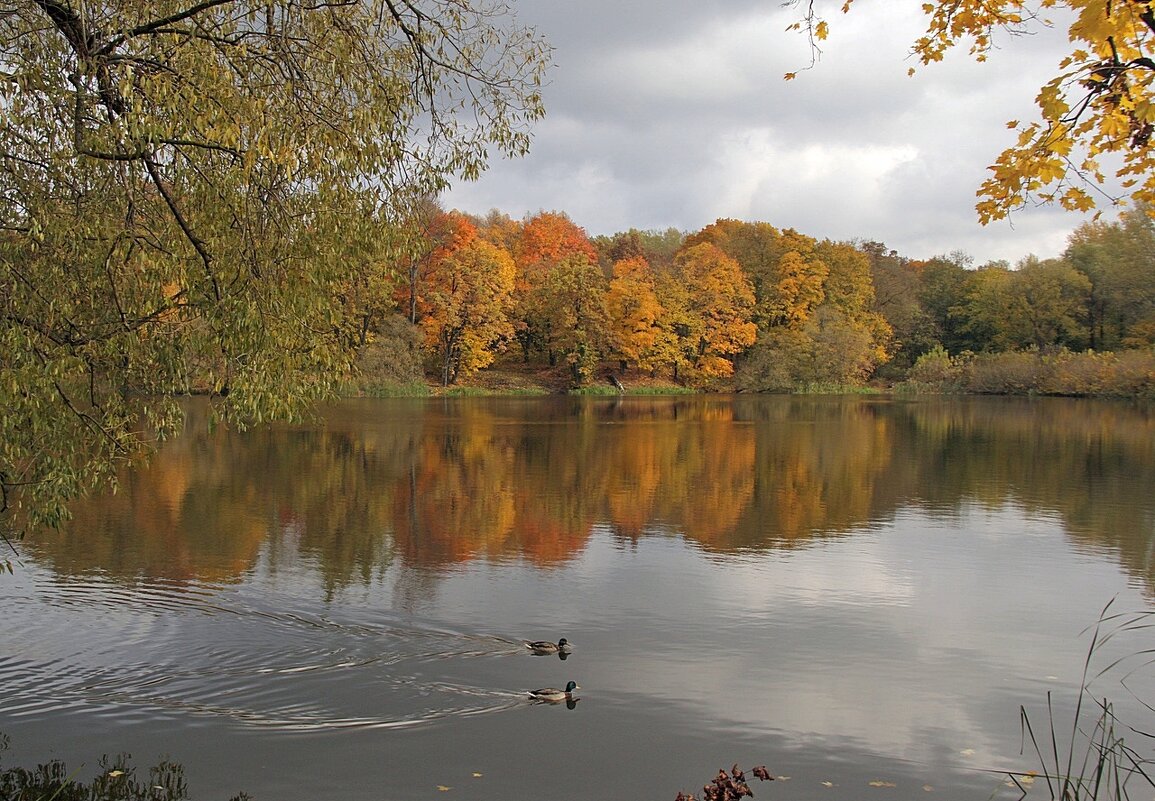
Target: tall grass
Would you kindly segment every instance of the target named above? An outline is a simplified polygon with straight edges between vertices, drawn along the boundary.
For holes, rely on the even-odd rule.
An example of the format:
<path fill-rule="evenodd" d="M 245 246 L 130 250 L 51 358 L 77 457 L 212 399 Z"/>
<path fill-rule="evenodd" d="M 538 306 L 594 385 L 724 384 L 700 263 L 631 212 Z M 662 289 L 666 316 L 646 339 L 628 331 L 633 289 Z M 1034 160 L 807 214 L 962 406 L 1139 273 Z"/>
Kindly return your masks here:
<path fill-rule="evenodd" d="M 70 771 L 61 760 L 55 760 L 37 765 L 33 770 L 19 767 L 0 768 L 0 799 L 7 801 L 188 801 L 190 796 L 182 765 L 166 759 L 147 770 L 147 775 L 141 775 L 131 763 L 127 755 L 121 754 L 114 757 L 105 756 L 100 759 L 100 767 L 95 776 L 87 782 L 77 779 L 78 769 Z M 7 736 L 0 734 L 0 757 L 9 745 Z M 251 801 L 250 797 L 242 792 L 232 797 L 229 801 Z"/>
<path fill-rule="evenodd" d="M 1146 630 L 1154 626 L 1152 612 L 1111 613 L 1112 601 L 1105 606 L 1096 622 L 1090 629 L 1091 641 L 1083 667 L 1079 691 L 1072 720 L 1065 726 L 1056 718 L 1050 692 L 1047 696 L 1046 729 L 1037 732 L 1025 707 L 1019 707 L 1024 749 L 1028 741 L 1042 768 L 1041 773 L 1051 797 L 1057 801 L 1124 801 L 1129 798 L 1133 785 L 1155 790 L 1152 759 L 1127 741 L 1127 736 L 1149 743 L 1153 735 L 1123 724 L 1116 715 L 1112 704 L 1105 698 L 1096 698 L 1089 689 L 1092 682 L 1108 673 L 1127 668 L 1119 683 L 1130 692 L 1127 681 L 1137 671 L 1152 664 L 1155 649 L 1143 649 L 1113 661 L 1092 674 L 1093 664 L 1105 645 L 1122 634 Z M 1026 796 L 1028 791 L 1020 781 L 1021 776 L 1011 775 L 1012 780 Z M 1137 697 L 1146 708 L 1152 709 L 1150 702 Z M 1138 662 L 1133 669 L 1129 662 Z"/>

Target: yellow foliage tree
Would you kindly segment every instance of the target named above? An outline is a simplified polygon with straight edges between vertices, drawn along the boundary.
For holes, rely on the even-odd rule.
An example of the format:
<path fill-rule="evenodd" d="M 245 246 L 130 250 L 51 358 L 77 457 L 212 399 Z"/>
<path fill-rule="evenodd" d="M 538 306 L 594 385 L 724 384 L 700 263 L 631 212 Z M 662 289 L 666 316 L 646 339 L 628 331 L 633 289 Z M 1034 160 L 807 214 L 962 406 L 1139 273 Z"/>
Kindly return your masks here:
<path fill-rule="evenodd" d="M 611 351 L 620 361 L 624 371 L 630 363 L 643 370 L 652 370 L 659 366 L 660 341 L 670 338 L 669 331 L 660 324 L 665 311 L 658 298 L 653 274 L 645 257 L 638 256 L 618 261 L 613 265 L 613 277 L 609 284 L 606 300 L 610 323 L 609 342 Z"/>
<path fill-rule="evenodd" d="M 971 54 L 981 62 L 992 48 L 994 32 L 1027 33 L 1034 26 L 1050 24 L 1048 15 L 1058 12 L 1072 18 L 1069 27 L 1070 52 L 1059 62 L 1058 73 L 1041 88 L 1035 100 L 1042 119 L 1024 124 L 1012 119 L 1007 126 L 1018 131 L 1017 142 L 1002 152 L 991 167 L 992 175 L 979 187 L 977 210 L 982 223 L 1003 218 L 1028 202 L 1059 202 L 1065 209 L 1087 211 L 1097 206 L 1091 191 L 1103 192 L 1107 179 L 1101 162 L 1106 156 L 1116 165 L 1112 175 L 1136 201 L 1155 202 L 1155 148 L 1150 140 L 1155 129 L 1155 59 L 1150 51 L 1155 40 L 1155 7 L 1144 0 L 939 0 L 921 4 L 928 18 L 927 32 L 913 43 L 913 53 L 923 65 L 942 60 L 947 51 L 966 39 Z M 812 0 L 789 0 L 805 8 L 805 16 L 792 27 L 808 32 L 812 44 L 827 37 L 828 25 Z M 849 11 L 855 0 L 843 0 L 842 12 Z"/>
<path fill-rule="evenodd" d="M 757 337 L 757 328 L 751 320 L 755 303 L 753 288 L 738 262 L 710 242 L 690 246 L 677 255 L 676 264 L 691 303 L 685 332 L 681 338 L 686 348 L 690 363 L 696 373 L 707 380 L 732 375 L 734 365 L 727 357 L 741 352 L 754 343 Z"/>
<path fill-rule="evenodd" d="M 737 261 L 751 282 L 756 300 L 754 319 L 761 328 L 787 325 L 796 327 L 805 323 L 824 298 L 824 284 L 828 271 L 816 253 L 816 240 L 791 229 L 779 230 L 764 222 L 746 222 L 730 219 L 720 219 L 686 238 L 686 247 L 709 241 Z"/>

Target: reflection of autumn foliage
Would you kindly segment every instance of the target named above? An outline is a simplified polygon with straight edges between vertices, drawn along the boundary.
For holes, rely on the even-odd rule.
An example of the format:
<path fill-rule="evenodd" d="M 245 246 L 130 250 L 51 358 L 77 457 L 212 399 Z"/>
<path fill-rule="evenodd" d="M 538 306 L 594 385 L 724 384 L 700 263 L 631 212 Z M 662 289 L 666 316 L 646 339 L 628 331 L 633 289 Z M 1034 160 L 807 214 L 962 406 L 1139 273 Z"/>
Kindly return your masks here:
<path fill-rule="evenodd" d="M 509 448 L 495 439 L 491 418 L 483 414 L 470 414 L 461 427 L 470 434 L 448 434 L 443 438 L 424 438 L 418 442 L 409 474 L 390 493 L 393 500 L 393 532 L 399 550 L 408 561 L 428 564 L 451 563 L 481 556 L 502 554 L 514 528 L 513 489 L 510 482 Z"/>
<path fill-rule="evenodd" d="M 845 403 L 839 400 L 813 399 L 754 407 L 751 412 L 759 417 L 758 436 L 757 492 L 746 528 L 763 532 L 761 537 L 747 544 L 762 546 L 773 543 L 784 545 L 807 542 L 816 537 L 843 533 L 875 517 L 896 444 L 892 422 L 868 403 Z"/>
<path fill-rule="evenodd" d="M 40 535 L 35 544 L 38 552 L 48 557 L 61 573 L 83 573 L 96 569 L 125 578 L 148 577 L 176 581 L 232 581 L 252 565 L 266 536 L 264 522 L 246 497 L 219 497 L 206 518 L 201 485 L 214 480 L 219 465 L 182 437 L 155 457 L 147 468 L 121 472 L 117 493 L 78 501 L 73 507 L 73 519 L 65 529 Z"/>
<path fill-rule="evenodd" d="M 29 543 L 31 552 L 65 574 L 101 569 L 116 577 L 231 581 L 267 554 L 271 561 L 303 555 L 321 572 L 327 591 L 374 577 L 391 566 L 418 568 L 482 559 L 519 559 L 541 565 L 556 565 L 579 556 L 599 528 L 625 540 L 673 533 L 713 551 L 799 547 L 823 537 L 844 536 L 911 505 L 950 511 L 970 503 L 1022 506 L 1032 513 L 1060 517 L 1077 546 L 1115 553 L 1125 568 L 1155 595 L 1155 564 L 1150 555 L 1150 521 L 1155 515 L 1155 418 L 1130 406 L 1066 400 L 956 400 L 903 402 L 879 399 L 734 396 L 678 398 L 492 398 L 346 402 L 328 411 L 323 425 L 277 428 L 243 435 L 209 431 L 203 422 L 162 449 L 148 470 L 125 475 L 119 494 L 78 504 L 74 524 L 59 534 L 42 534 Z"/>
<path fill-rule="evenodd" d="M 943 477 L 933 484 L 917 481 L 918 464 L 908 465 L 906 492 L 932 506 L 953 506 L 970 498 L 993 507 L 1013 501 L 1035 514 L 1060 516 L 1068 535 L 1080 547 L 1116 553 L 1124 568 L 1146 589 L 1148 596 L 1155 596 L 1155 557 L 1152 553 L 1152 521 L 1155 517 L 1155 416 L 1142 407 L 1069 399 L 1007 399 L 991 404 L 946 400 L 913 405 L 909 419 L 926 451 L 921 462 L 942 465 Z"/>
<path fill-rule="evenodd" d="M 713 547 L 726 547 L 733 542 L 739 520 L 753 497 L 755 482 L 754 470 L 756 445 L 753 428 L 747 425 L 734 425 L 733 408 L 727 405 L 708 405 L 691 425 L 664 426 L 673 436 L 663 443 L 661 460 L 664 465 L 657 505 L 663 517 L 678 525 L 691 538 Z"/>

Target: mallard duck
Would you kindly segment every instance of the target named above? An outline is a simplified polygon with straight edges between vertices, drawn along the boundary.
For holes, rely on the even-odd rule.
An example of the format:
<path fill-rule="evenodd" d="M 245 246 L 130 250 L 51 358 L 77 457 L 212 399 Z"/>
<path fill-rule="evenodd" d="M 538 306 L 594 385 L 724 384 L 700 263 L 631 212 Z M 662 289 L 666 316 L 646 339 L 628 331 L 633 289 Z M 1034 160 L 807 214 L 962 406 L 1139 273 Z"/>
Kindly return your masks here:
<path fill-rule="evenodd" d="M 573 648 L 564 636 L 556 644 L 549 641 L 525 641 L 524 645 L 531 650 L 534 654 L 541 655 L 560 653 L 569 653 Z"/>
<path fill-rule="evenodd" d="M 556 702 L 565 700 L 566 701 L 572 700 L 572 695 L 573 691 L 580 688 L 575 681 L 570 680 L 567 684 L 564 690 L 553 688 L 542 688 L 528 691 L 529 696 L 536 700 Z"/>

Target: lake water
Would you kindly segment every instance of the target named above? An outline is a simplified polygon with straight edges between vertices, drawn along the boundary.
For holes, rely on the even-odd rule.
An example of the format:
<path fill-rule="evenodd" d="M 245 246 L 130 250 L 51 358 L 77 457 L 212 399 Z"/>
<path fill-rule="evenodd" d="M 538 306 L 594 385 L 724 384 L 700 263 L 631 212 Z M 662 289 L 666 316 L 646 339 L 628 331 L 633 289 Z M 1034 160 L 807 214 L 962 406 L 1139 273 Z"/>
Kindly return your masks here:
<path fill-rule="evenodd" d="M 1048 693 L 1061 731 L 1069 729 L 1093 626 L 1105 604 L 1120 612 L 1150 611 L 1155 597 L 1155 412 L 1128 404 L 1059 400 L 733 397 L 364 400 L 339 403 L 314 424 L 235 433 L 208 430 L 202 406 L 192 405 L 189 430 L 110 496 L 81 503 L 69 528 L 26 540 L 15 576 L 1 577 L 0 732 L 11 738 L 2 766 L 62 758 L 81 780 L 95 775 L 100 755 L 128 752 L 140 769 L 167 757 L 184 765 L 193 799 L 225 799 L 242 790 L 258 801 L 393 799 L 673 799 L 680 790 L 698 792 L 721 766 L 764 764 L 780 781 L 752 784 L 757 799 L 1016 799 L 1000 772 L 1041 769 L 1029 746 L 1021 753 L 1020 704 L 1038 731 L 1046 731 Z M 1155 684 L 1144 661 L 1127 660 L 1091 684 L 1125 722 L 1151 732 Z M 1096 653 L 1094 668 L 1151 646 L 1148 631 L 1119 634 Z M 526 689 L 579 682 L 577 704 L 530 704 Z M 520 641 L 565 637 L 576 646 L 569 658 L 530 655 Z M 1128 731 L 1128 742 L 1149 755 L 1152 743 Z"/>

